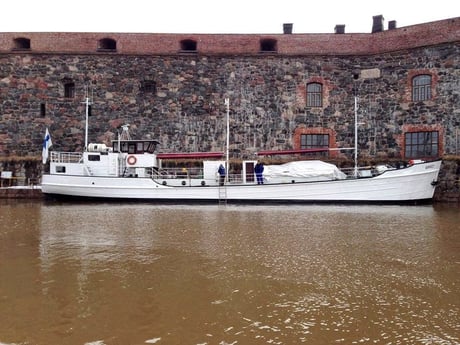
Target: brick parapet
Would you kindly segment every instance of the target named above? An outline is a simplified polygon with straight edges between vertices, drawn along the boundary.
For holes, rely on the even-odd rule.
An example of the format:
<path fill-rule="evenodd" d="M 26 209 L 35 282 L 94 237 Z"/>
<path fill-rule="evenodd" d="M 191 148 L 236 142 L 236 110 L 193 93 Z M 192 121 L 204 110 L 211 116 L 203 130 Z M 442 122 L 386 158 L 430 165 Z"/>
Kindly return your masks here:
<path fill-rule="evenodd" d="M 276 42 L 276 54 L 283 55 L 368 55 L 379 54 L 440 44 L 456 42 L 460 41 L 460 17 L 449 19 L 415 25 L 374 33 L 359 33 L 337 34 L 333 33 L 313 34 L 172 34 L 146 33 L 86 33 L 50 32 L 46 33 L 34 32 L 18 32 L 0 33 L 0 54 L 36 53 L 73 54 L 119 54 L 142 55 L 161 55 L 184 54 L 179 43 L 184 40 L 191 40 L 197 43 L 196 53 L 207 55 L 260 55 L 260 40 L 271 39 Z M 107 38 L 116 41 L 116 50 L 111 52 L 97 50 L 99 40 Z M 18 38 L 26 38 L 30 40 L 30 50 L 15 50 L 14 40 Z"/>

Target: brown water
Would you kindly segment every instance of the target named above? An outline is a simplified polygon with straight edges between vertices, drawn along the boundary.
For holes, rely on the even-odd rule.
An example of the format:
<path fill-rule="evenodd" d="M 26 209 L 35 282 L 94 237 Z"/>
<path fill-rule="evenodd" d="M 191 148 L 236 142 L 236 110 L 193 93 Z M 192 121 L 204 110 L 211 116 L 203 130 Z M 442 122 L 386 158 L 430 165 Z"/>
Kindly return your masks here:
<path fill-rule="evenodd" d="M 141 204 L 56 204 L 3 201 L 0 206 L 0 344 L 30 345 L 66 344 L 91 345 L 128 344 L 239 344 L 460 344 L 460 212 L 458 208 L 435 206 L 328 206 L 324 205 L 280 206 L 157 205 Z"/>

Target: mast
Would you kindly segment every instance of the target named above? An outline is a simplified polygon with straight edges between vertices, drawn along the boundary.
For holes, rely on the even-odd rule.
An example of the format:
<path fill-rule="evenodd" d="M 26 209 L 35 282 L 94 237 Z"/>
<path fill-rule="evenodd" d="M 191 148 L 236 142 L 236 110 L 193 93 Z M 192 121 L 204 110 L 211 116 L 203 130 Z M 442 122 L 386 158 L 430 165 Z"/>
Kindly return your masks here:
<path fill-rule="evenodd" d="M 85 136 L 85 144 L 84 151 L 87 151 L 88 145 L 88 123 L 89 111 L 89 107 L 90 103 L 88 95 L 85 98 Z"/>
<path fill-rule="evenodd" d="M 358 125 L 358 99 L 355 95 L 354 100 L 354 177 L 357 178 L 358 176 Z"/>
<path fill-rule="evenodd" d="M 225 180 L 226 184 L 228 182 L 229 168 L 229 98 L 225 98 L 226 112 L 226 163 L 225 161 L 226 169 Z"/>

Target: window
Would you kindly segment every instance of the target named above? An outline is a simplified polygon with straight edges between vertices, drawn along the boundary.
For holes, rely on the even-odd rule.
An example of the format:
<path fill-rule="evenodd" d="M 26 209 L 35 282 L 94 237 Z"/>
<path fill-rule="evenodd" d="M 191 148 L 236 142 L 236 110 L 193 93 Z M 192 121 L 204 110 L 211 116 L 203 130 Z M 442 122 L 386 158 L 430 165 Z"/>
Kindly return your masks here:
<path fill-rule="evenodd" d="M 116 42 L 114 39 L 109 38 L 105 38 L 100 40 L 99 39 L 98 47 L 98 51 L 116 51 L 117 47 Z"/>
<path fill-rule="evenodd" d="M 437 131 L 433 131 L 429 132 L 428 131 L 424 132 L 413 132 L 405 133 L 405 158 L 423 158 L 432 157 L 437 158 L 439 153 L 439 134 Z"/>
<path fill-rule="evenodd" d="M 45 117 L 46 115 L 46 105 L 45 103 L 41 103 L 40 106 L 40 115 L 41 117 Z"/>
<path fill-rule="evenodd" d="M 306 149 L 329 148 L 329 134 L 302 134 L 300 138 L 300 148 L 302 149 Z M 327 155 L 329 151 L 326 151 L 321 154 Z"/>
<path fill-rule="evenodd" d="M 277 41 L 273 39 L 262 39 L 260 42 L 260 51 L 263 52 L 276 52 L 277 50 Z"/>
<path fill-rule="evenodd" d="M 140 82 L 140 91 L 146 93 L 155 93 L 156 91 L 156 85 L 155 81 L 149 80 L 144 80 Z"/>
<path fill-rule="evenodd" d="M 415 102 L 427 100 L 431 99 L 431 79 L 432 79 L 430 75 L 421 75 L 414 77 L 412 81 L 412 100 Z"/>
<path fill-rule="evenodd" d="M 92 154 L 88 155 L 88 161 L 100 161 L 100 155 L 90 155 Z"/>
<path fill-rule="evenodd" d="M 322 107 L 322 84 L 318 83 L 311 83 L 307 84 L 307 107 Z"/>
<path fill-rule="evenodd" d="M 65 81 L 64 84 L 64 97 L 67 98 L 74 98 L 75 96 L 75 83 L 69 81 Z"/>
<path fill-rule="evenodd" d="M 18 38 L 14 39 L 14 45 L 13 50 L 28 50 L 31 48 L 30 39 L 26 38 Z"/>
<path fill-rule="evenodd" d="M 189 51 L 190 52 L 196 52 L 197 48 L 197 42 L 193 40 L 187 39 L 186 40 L 182 40 L 180 43 L 180 47 L 181 51 L 185 52 Z"/>

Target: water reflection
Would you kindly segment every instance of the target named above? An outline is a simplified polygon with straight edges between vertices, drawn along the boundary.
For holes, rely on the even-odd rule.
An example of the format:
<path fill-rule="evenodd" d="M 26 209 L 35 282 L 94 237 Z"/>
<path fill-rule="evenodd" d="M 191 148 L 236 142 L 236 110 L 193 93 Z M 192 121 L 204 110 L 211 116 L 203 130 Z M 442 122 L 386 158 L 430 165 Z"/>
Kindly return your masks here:
<path fill-rule="evenodd" d="M 252 206 L 113 204 L 23 204 L 2 204 L 1 220 L 0 285 L 0 309 L 4 311 L 0 325 L 0 343 L 13 344 L 233 344 L 329 344 L 333 343 L 430 344 L 458 344 L 460 331 L 459 305 L 460 237 L 458 208 L 438 207 L 288 205 Z"/>

